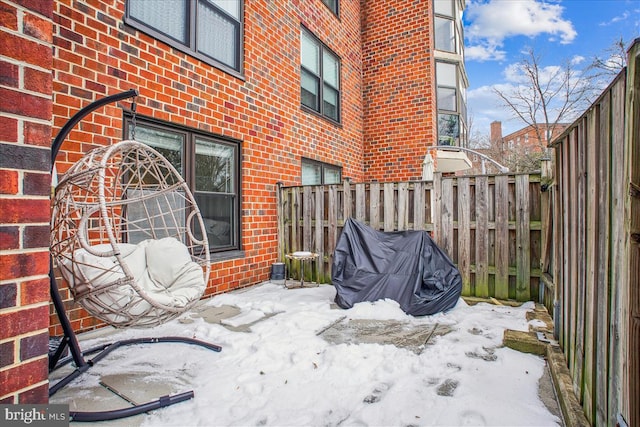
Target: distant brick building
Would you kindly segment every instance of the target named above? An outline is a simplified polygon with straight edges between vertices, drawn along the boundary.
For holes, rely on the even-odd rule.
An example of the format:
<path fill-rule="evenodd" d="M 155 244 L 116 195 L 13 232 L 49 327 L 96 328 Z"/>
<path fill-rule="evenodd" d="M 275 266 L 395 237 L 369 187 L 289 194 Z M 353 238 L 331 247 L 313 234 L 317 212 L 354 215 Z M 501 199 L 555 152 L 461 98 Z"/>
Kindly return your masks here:
<path fill-rule="evenodd" d="M 392 0 L 185 1 L 181 9 L 172 2 L 159 2 L 151 9 L 145 0 L 0 0 L 0 87 L 2 93 L 0 155 L 0 231 L 2 238 L 0 297 L 0 403 L 46 402 L 46 347 L 49 322 L 52 334 L 60 334 L 55 315 L 48 308 L 49 155 L 51 139 L 75 112 L 97 99 L 132 88 L 138 90 L 135 137 L 161 150 L 174 161 L 192 187 L 204 218 L 226 224 L 224 234 L 212 236 L 212 274 L 206 292 L 207 296 L 264 281 L 277 255 L 276 183 L 291 185 L 338 182 L 347 177 L 356 182 L 419 180 L 427 148 L 440 142 L 466 144 L 466 72 L 464 67 L 461 14 L 465 0 L 420 0 L 409 7 Z M 97 110 L 74 128 L 64 143 L 55 164 L 60 174 L 95 146 L 112 144 L 133 134 L 133 117 L 129 101 Z M 62 289 L 74 329 L 89 329 L 98 323 L 71 302 L 68 291 Z M 214 159 L 225 166 L 216 179 L 198 167 L 202 159 Z"/>
<path fill-rule="evenodd" d="M 538 124 L 538 130 L 533 126 L 527 126 L 502 137 L 502 126 L 500 121 L 493 121 L 490 126 L 490 147 L 480 151 L 502 164 L 510 168 L 511 171 L 518 172 L 530 171 L 535 168 L 543 152 L 547 145 L 547 139 L 552 140 L 563 132 L 568 126 L 568 124 L 560 123 L 552 125 L 542 124 Z M 474 170 L 479 169 L 476 165 Z"/>
<path fill-rule="evenodd" d="M 501 148 L 506 151 L 512 150 L 518 148 L 528 150 L 532 152 L 541 152 L 547 145 L 546 139 L 552 140 L 563 132 L 569 125 L 565 123 L 549 124 L 538 124 L 539 130 L 530 125 L 502 137 L 502 127 L 500 121 L 493 121 L 490 126 L 490 139 L 492 144 L 501 144 Z"/>

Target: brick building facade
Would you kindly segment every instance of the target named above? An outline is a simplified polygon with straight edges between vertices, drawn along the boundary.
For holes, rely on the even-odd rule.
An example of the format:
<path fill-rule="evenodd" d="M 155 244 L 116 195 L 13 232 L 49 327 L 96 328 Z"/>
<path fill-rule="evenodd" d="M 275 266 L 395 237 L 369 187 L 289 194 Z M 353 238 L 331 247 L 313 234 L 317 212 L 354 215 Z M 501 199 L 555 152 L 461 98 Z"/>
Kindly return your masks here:
<path fill-rule="evenodd" d="M 109 105 L 89 115 L 70 132 L 56 160 L 56 171 L 61 174 L 94 146 L 112 144 L 133 135 L 150 144 L 176 153 L 199 198 L 197 156 L 218 156 L 226 160 L 228 185 L 213 196 L 202 190 L 202 205 L 219 200 L 203 209 L 205 218 L 224 223 L 229 232 L 213 245 L 212 272 L 205 295 L 212 295 L 264 281 L 277 257 L 276 184 L 297 185 L 305 183 L 303 169 L 309 166 L 355 182 L 419 180 L 428 145 L 437 145 L 438 129 L 432 0 L 420 0 L 408 7 L 391 0 L 345 0 L 334 2 L 320 0 L 188 2 L 183 14 L 184 28 L 174 28 L 159 11 L 144 8 L 141 0 L 0 0 L 2 121 L 0 177 L 0 228 L 2 235 L 0 329 L 0 401 L 46 401 L 46 359 L 47 327 L 54 336 L 61 333 L 55 314 L 48 307 L 49 150 L 51 139 L 75 112 L 97 99 L 133 88 L 139 91 L 134 122 L 129 101 Z M 61 290 L 74 329 L 83 330 L 97 326 L 97 322 L 71 301 L 68 289 Z M 439 0 L 461 6 L 460 0 Z M 211 28 L 224 32 L 212 37 Z"/>
<path fill-rule="evenodd" d="M 420 179 L 427 141 L 435 141 L 437 137 L 437 124 L 435 82 L 435 59 L 433 53 L 433 13 L 426 1 L 424 7 L 403 7 L 393 0 L 363 2 L 362 47 L 363 71 L 364 129 L 363 140 L 365 179 L 384 182 Z"/>

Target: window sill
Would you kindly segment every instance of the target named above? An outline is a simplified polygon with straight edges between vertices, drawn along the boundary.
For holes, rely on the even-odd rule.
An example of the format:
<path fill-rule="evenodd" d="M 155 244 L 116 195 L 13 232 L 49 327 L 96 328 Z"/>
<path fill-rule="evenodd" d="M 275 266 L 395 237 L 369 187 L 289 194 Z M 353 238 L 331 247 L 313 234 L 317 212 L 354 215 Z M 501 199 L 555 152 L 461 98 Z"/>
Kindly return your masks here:
<path fill-rule="evenodd" d="M 342 123 L 322 114 L 315 110 L 302 104 L 301 105 L 301 109 L 306 112 L 331 123 L 336 126 L 341 127 L 342 127 Z"/>
<path fill-rule="evenodd" d="M 244 258 L 246 255 L 244 251 L 240 250 L 234 250 L 230 251 L 217 253 L 210 253 L 210 259 L 211 263 L 214 263 L 233 259 Z"/>

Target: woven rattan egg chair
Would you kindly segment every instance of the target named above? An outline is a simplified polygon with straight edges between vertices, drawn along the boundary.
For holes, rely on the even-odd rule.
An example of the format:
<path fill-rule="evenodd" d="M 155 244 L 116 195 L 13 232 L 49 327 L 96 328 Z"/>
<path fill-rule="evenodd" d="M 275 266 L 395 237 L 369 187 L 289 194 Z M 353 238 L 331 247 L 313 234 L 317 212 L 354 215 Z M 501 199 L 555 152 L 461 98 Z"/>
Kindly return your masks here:
<path fill-rule="evenodd" d="M 76 302 L 94 316 L 115 327 L 152 327 L 163 323 L 181 314 L 199 300 L 205 289 L 210 267 L 208 244 L 202 218 L 188 186 L 167 159 L 146 144 L 129 139 L 111 146 L 94 149 L 71 167 L 57 185 L 53 209 L 51 250 Z"/>
<path fill-rule="evenodd" d="M 77 162 L 64 174 L 55 190 L 51 230 L 51 254 L 75 301 L 95 317 L 117 328 L 156 326 L 177 317 L 198 302 L 204 292 L 210 271 L 209 247 L 202 217 L 192 194 L 184 180 L 170 162 L 154 149 L 136 140 L 125 140 L 113 145 L 94 149 Z M 179 342 L 198 345 L 217 351 L 219 346 L 185 337 L 144 338 L 115 342 L 82 352 L 65 313 L 57 287 L 53 270 L 50 274 L 52 297 L 65 334 L 61 346 L 50 359 L 50 372 L 72 361 L 78 368 L 50 388 L 50 397 L 110 352 L 123 345 L 163 342 Z M 127 417 L 191 398 L 193 391 L 173 396 L 165 396 L 155 401 L 114 411 L 70 413 L 75 421 L 95 421 Z M 99 101 L 80 111 L 70 123 L 74 124 L 91 111 L 114 98 Z M 70 129 L 64 129 L 55 141 L 52 155 L 53 163 L 62 141 Z M 72 356 L 60 360 L 65 344 L 71 349 Z M 135 96 L 137 92 L 131 91 L 115 96 L 115 100 Z M 99 353 L 92 360 L 85 360 L 85 355 Z"/>

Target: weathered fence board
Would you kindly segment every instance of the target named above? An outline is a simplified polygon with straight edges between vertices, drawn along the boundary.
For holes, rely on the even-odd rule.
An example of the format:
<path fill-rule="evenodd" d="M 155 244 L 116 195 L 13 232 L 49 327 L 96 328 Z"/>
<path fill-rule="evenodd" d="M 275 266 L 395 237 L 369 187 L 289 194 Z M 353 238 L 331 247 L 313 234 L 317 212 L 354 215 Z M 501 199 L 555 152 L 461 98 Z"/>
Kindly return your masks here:
<path fill-rule="evenodd" d="M 453 219 L 454 215 L 453 208 L 454 201 L 453 182 L 452 180 L 443 180 L 442 182 L 443 192 L 441 213 L 442 235 L 442 247 L 452 258 L 454 255 L 454 245 L 453 238 L 454 232 Z"/>
<path fill-rule="evenodd" d="M 476 180 L 476 195 L 475 214 L 476 220 L 475 239 L 476 243 L 475 260 L 475 294 L 479 297 L 489 297 L 488 266 L 488 252 L 489 248 L 488 241 L 488 181 L 487 177 L 478 177 Z"/>
<path fill-rule="evenodd" d="M 325 239 L 323 215 L 324 211 L 324 193 L 317 188 L 315 190 L 315 218 L 314 216 L 315 245 L 312 250 L 319 254 L 323 254 L 318 263 L 317 272 L 318 277 L 325 277 L 326 271 L 326 260 L 324 257 L 323 251 L 325 244 Z"/>
<path fill-rule="evenodd" d="M 585 413 L 588 419 L 594 419 L 594 385 L 596 373 L 595 361 L 596 343 L 595 339 L 596 301 L 596 291 L 595 286 L 588 286 L 585 293 L 585 313 L 584 376 L 584 384 L 581 396 Z M 585 281 L 591 283 L 595 283 L 597 276 L 598 260 L 596 250 L 598 244 L 597 225 L 597 218 L 598 208 L 586 209 L 586 236 L 585 250 L 587 255 L 585 268 L 586 272 Z M 587 113 L 586 152 L 587 162 L 586 169 L 588 174 L 597 171 L 597 124 L 594 110 Z M 598 205 L 598 195 L 599 191 L 598 180 L 588 176 L 585 205 L 593 207 Z"/>
<path fill-rule="evenodd" d="M 496 225 L 495 238 L 496 253 L 495 260 L 496 269 L 495 280 L 495 296 L 499 299 L 509 299 L 509 225 L 508 221 L 509 215 L 508 196 L 508 176 L 497 176 L 495 180 L 495 202 L 496 206 L 495 213 L 495 221 Z"/>
<path fill-rule="evenodd" d="M 599 425 L 606 425 L 609 416 L 608 409 L 608 393 L 607 389 L 608 379 L 603 373 L 608 372 L 608 364 L 607 360 L 610 334 L 608 329 L 609 321 L 609 273 L 608 269 L 609 249 L 609 235 L 608 231 L 610 210 L 609 185 L 609 158 L 610 150 L 609 137 L 610 133 L 609 120 L 610 115 L 609 104 L 610 94 L 606 93 L 601 102 L 598 120 L 600 129 L 599 142 L 598 171 L 598 177 L 601 183 L 608 183 L 600 187 L 598 220 L 598 230 L 601 232 L 597 250 L 599 259 L 601 264 L 598 270 L 598 277 L 595 284 L 598 303 L 596 307 L 597 319 L 596 339 L 598 343 L 596 350 L 596 371 L 600 373 L 596 378 L 596 402 L 594 424 Z"/>
<path fill-rule="evenodd" d="M 394 196 L 394 183 L 385 183 L 383 186 L 384 195 L 383 193 L 384 213 L 384 231 L 394 231 L 395 221 L 394 214 L 397 209 L 396 200 Z"/>
<path fill-rule="evenodd" d="M 458 268 L 461 274 L 463 287 L 462 292 L 466 295 L 472 295 L 471 281 L 470 258 L 471 244 L 470 225 L 471 221 L 470 200 L 470 191 L 469 178 L 459 178 L 458 183 Z"/>
<path fill-rule="evenodd" d="M 369 225 L 374 229 L 379 229 L 379 196 L 380 198 L 379 183 L 372 183 L 370 186 L 370 218 Z"/>
<path fill-rule="evenodd" d="M 516 239 L 518 243 L 516 254 L 517 261 L 516 290 L 516 300 L 529 300 L 531 295 L 530 288 L 530 241 L 529 206 L 529 192 L 528 175 L 518 175 L 516 178 L 516 198 L 517 204 L 516 227 Z"/>

